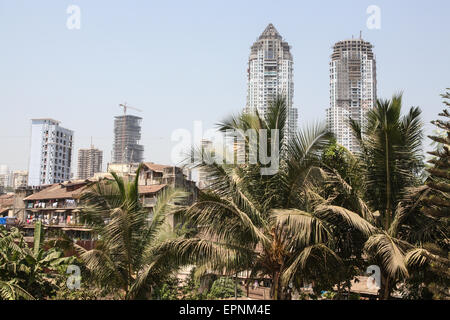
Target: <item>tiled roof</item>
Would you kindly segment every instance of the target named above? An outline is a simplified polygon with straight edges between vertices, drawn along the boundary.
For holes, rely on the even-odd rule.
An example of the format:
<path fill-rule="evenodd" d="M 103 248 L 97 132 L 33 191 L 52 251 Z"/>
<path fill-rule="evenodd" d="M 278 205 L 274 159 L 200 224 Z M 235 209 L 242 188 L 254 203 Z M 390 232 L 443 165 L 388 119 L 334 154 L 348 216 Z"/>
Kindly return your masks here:
<path fill-rule="evenodd" d="M 13 205 L 14 201 L 14 194 L 6 194 L 4 195 L 0 195 L 0 214 L 2 214 L 2 215 L 10 210 Z"/>
<path fill-rule="evenodd" d="M 138 190 L 139 194 L 144 194 L 155 193 L 163 189 L 166 185 L 167 184 L 161 184 L 157 185 L 142 185 L 138 186 Z"/>
<path fill-rule="evenodd" d="M 148 168 L 149 169 L 158 172 L 163 172 L 165 168 L 173 167 L 174 166 L 166 165 L 157 164 L 145 162 L 142 164 Z"/>
<path fill-rule="evenodd" d="M 73 199 L 78 198 L 85 189 L 86 188 L 86 184 L 83 186 L 74 190 L 68 191 L 65 184 L 55 184 L 48 187 L 37 193 L 30 195 L 23 200 L 39 200 L 62 199 Z M 70 182 L 69 186 L 73 186 L 74 184 Z"/>
<path fill-rule="evenodd" d="M 13 205 L 14 199 L 14 195 L 12 194 L 7 194 L 3 195 L 0 195 L 0 207 L 4 207 Z"/>

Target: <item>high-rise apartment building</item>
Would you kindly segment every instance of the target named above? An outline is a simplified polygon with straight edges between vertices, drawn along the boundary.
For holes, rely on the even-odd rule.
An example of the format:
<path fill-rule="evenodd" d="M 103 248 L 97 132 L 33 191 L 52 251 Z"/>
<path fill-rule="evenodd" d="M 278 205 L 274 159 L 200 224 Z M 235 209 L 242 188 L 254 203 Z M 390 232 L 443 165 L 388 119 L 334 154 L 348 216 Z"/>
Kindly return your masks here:
<path fill-rule="evenodd" d="M 294 86 L 293 79 L 293 58 L 291 53 L 289 44 L 283 40 L 281 36 L 272 24 L 269 24 L 257 40 L 252 46 L 248 66 L 248 78 L 247 101 L 245 109 L 246 112 L 253 112 L 257 111 L 262 116 L 266 115 L 268 104 L 272 101 L 279 95 L 285 96 L 288 111 L 286 121 L 287 135 L 292 135 L 297 129 L 298 116 L 297 109 L 293 107 Z"/>
<path fill-rule="evenodd" d="M 116 116 L 114 123 L 114 133 L 115 137 L 114 140 L 112 162 L 115 163 L 139 163 L 143 161 L 144 146 L 139 144 L 141 137 L 141 126 L 142 118 L 131 115 L 125 115 L 121 116 Z"/>
<path fill-rule="evenodd" d="M 351 39 L 338 42 L 334 45 L 330 65 L 330 106 L 327 110 L 327 125 L 329 130 L 334 133 L 338 143 L 345 147 L 352 152 L 359 152 L 359 146 L 349 124 L 350 118 L 356 121 L 360 124 L 363 131 L 367 124 L 367 112 L 374 107 L 376 100 L 377 83 L 376 80 L 376 61 L 372 50 L 373 46 L 361 38 L 357 39 Z"/>
<path fill-rule="evenodd" d="M 102 172 L 103 155 L 103 151 L 100 150 L 91 145 L 91 148 L 81 149 L 78 150 L 78 179 L 88 179 L 94 176 L 95 173 Z"/>
<path fill-rule="evenodd" d="M 36 186 L 45 185 L 63 182 L 70 179 L 73 142 L 73 131 L 64 128 L 60 126 L 60 122 L 52 119 L 33 119 L 31 129 L 31 145 L 29 163 L 29 167 L 28 186 Z"/>

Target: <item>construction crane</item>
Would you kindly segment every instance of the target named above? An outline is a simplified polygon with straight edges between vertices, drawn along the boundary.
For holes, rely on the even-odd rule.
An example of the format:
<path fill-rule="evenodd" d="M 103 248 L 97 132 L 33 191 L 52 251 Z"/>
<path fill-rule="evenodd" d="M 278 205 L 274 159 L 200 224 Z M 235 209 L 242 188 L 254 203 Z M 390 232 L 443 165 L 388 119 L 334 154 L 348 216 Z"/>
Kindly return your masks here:
<path fill-rule="evenodd" d="M 143 111 L 139 109 L 134 107 L 128 106 L 126 102 L 122 104 L 119 104 L 119 107 L 122 107 L 124 112 L 124 115 L 126 115 L 127 109 L 131 109 L 135 110 L 139 112 L 141 112 Z"/>
<path fill-rule="evenodd" d="M 124 118 L 122 126 L 122 144 L 121 142 L 122 148 L 122 163 L 129 161 L 132 161 L 133 150 L 132 150 L 130 159 L 126 159 L 125 152 L 126 151 L 125 146 L 126 142 L 125 133 L 126 120 Z M 143 111 L 139 109 L 134 107 L 128 106 L 126 102 L 122 104 L 119 104 L 119 107 L 123 108 L 124 114 L 125 117 L 127 113 L 127 109 L 131 109 L 135 110 L 139 112 L 141 112 Z"/>

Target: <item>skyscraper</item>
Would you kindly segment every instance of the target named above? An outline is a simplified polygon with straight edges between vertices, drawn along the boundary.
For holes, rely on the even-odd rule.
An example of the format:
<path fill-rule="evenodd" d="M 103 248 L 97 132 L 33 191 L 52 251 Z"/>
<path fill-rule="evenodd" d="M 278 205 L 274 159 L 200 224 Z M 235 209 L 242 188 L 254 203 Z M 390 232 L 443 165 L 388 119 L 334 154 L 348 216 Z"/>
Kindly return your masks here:
<path fill-rule="evenodd" d="M 91 145 L 90 148 L 83 149 L 79 149 L 78 154 L 78 179 L 87 179 L 93 177 L 95 173 L 102 172 L 103 155 L 103 151 L 100 150 Z"/>
<path fill-rule="evenodd" d="M 28 186 L 37 186 L 63 182 L 70 179 L 73 142 L 73 131 L 64 128 L 60 126 L 60 122 L 52 119 L 33 119 L 31 130 L 31 144 L 29 164 Z"/>
<path fill-rule="evenodd" d="M 352 152 L 359 152 L 359 147 L 355 137 L 349 124 L 350 119 L 357 121 L 363 130 L 367 124 L 366 117 L 369 110 L 374 107 L 376 100 L 376 91 L 377 87 L 376 76 L 376 61 L 372 50 L 373 46 L 361 38 L 353 39 L 337 42 L 334 46 L 330 64 L 330 106 L 327 110 L 327 125 L 330 131 L 334 133 L 338 143 L 342 145 Z"/>
<path fill-rule="evenodd" d="M 142 118 L 131 115 L 124 115 L 122 116 L 116 116 L 114 123 L 114 134 L 115 136 L 114 141 L 112 163 L 139 163 L 143 161 L 144 146 L 138 144 L 141 137 L 141 126 Z"/>
<path fill-rule="evenodd" d="M 257 111 L 263 117 L 266 113 L 269 102 L 274 100 L 278 94 L 285 97 L 288 111 L 286 122 L 287 134 L 292 135 L 297 129 L 298 114 L 296 108 L 293 107 L 293 96 L 294 92 L 293 73 L 293 58 L 291 53 L 289 44 L 283 40 L 281 36 L 272 24 L 269 24 L 257 40 L 252 46 L 248 66 L 248 83 L 246 112 L 253 112 Z"/>

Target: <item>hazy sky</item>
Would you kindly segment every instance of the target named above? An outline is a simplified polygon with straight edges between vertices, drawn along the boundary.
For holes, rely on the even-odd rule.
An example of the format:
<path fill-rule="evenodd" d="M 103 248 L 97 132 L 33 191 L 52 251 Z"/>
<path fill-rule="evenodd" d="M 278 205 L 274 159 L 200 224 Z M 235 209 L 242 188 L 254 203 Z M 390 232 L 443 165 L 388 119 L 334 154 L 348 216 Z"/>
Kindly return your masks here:
<path fill-rule="evenodd" d="M 291 45 L 294 58 L 295 105 L 299 110 L 300 125 L 314 121 L 323 121 L 329 101 L 329 82 L 328 65 L 332 45 L 337 41 L 359 35 L 361 29 L 363 38 L 373 44 L 377 60 L 378 96 L 387 99 L 395 92 L 404 91 L 404 106 L 421 106 L 428 133 L 433 127 L 428 124 L 443 107 L 439 96 L 450 83 L 450 1 L 379 1 L 275 1 L 211 0 L 207 1 L 75 0 L 0 0 L 0 108 L 0 164 L 7 164 L 13 169 L 27 169 L 31 118 L 50 117 L 61 121 L 63 126 L 75 131 L 74 172 L 76 165 L 76 150 L 81 147 L 89 147 L 91 135 L 95 145 L 104 150 L 105 163 L 111 159 L 113 117 L 122 113 L 117 104 L 126 101 L 144 111 L 136 114 L 143 117 L 143 139 L 146 161 L 169 164 L 171 149 L 177 142 L 171 142 L 171 133 L 178 128 L 193 129 L 193 121 L 202 120 L 205 131 L 230 113 L 236 113 L 244 107 L 246 98 L 246 72 L 250 47 L 269 22 L 273 23 L 283 37 Z M 66 27 L 67 7 L 77 4 L 81 10 L 81 30 L 70 30 Z M 381 10 L 381 30 L 369 30 L 365 24 L 369 16 L 366 12 L 368 5 L 377 5 Z"/>

